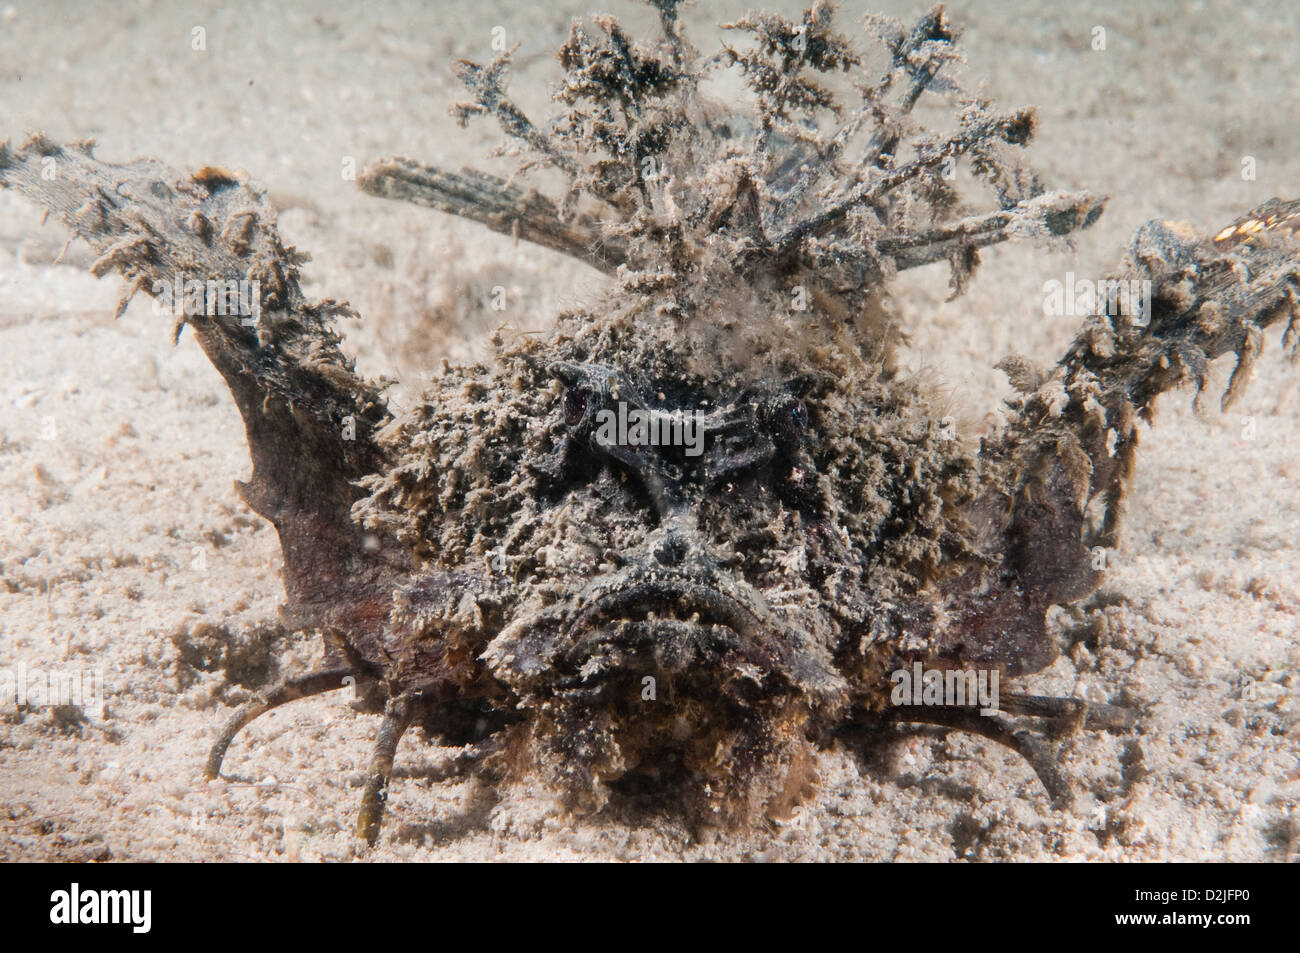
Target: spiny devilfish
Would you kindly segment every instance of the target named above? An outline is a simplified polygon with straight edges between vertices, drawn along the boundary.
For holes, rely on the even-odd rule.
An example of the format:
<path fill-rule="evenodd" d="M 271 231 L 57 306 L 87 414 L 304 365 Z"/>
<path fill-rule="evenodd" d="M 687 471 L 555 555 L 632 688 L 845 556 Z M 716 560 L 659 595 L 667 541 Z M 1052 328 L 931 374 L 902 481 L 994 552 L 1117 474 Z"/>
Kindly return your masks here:
<path fill-rule="evenodd" d="M 1201 388 L 1212 360 L 1231 351 L 1239 360 L 1223 400 L 1240 395 L 1267 327 L 1287 319 L 1284 344 L 1295 351 L 1298 281 L 1293 206 L 1272 203 L 1211 239 L 1163 222 L 1142 226 L 1112 279 L 1149 289 L 1140 299 L 1093 311 L 1056 367 L 1002 362 L 1017 392 L 1004 422 L 974 448 L 933 415 L 921 386 L 894 363 L 900 325 L 883 292 L 896 271 L 946 260 L 955 294 L 973 278 L 982 247 L 1014 237 L 1058 242 L 1102 213 L 1097 196 L 1046 190 L 1017 156 L 1034 133 L 1033 111 L 999 112 L 980 100 L 957 101 L 954 132 L 927 135 L 908 114 L 923 93 L 950 89 L 955 35 L 939 7 L 908 29 L 876 16 L 866 23 L 891 65 L 842 98 L 833 74 L 860 74 L 861 58 L 820 1 L 796 21 L 756 12 L 727 27 L 750 40 L 704 56 L 687 40 L 673 0 L 655 0 L 664 36 L 637 43 L 610 16 L 575 25 L 560 54 L 559 116 L 534 125 L 504 90 L 508 59 L 455 65 L 472 98 L 455 115 L 495 117 L 525 153 L 525 172 L 540 167 L 568 182 L 556 199 L 479 171 L 450 172 L 401 158 L 376 162 L 360 179 L 368 193 L 430 205 L 576 257 L 612 277 L 606 295 L 560 317 L 551 335 L 498 346 L 492 362 L 446 369 L 418 403 L 398 416 L 342 355 L 332 322 L 347 306 L 303 297 L 296 253 L 282 245 L 263 192 L 219 168 L 186 177 L 150 159 L 114 166 L 41 137 L 0 153 L 0 181 L 55 211 L 99 253 L 93 272 L 125 274 L 131 294 L 180 272 L 197 280 L 256 283 L 257 322 L 188 307 L 180 317 L 226 381 L 245 421 L 254 474 L 240 492 L 281 536 L 289 624 L 324 634 L 326 664 L 265 691 L 234 714 L 207 761 L 211 777 L 240 728 L 277 704 L 357 682 L 384 714 L 363 797 L 359 834 L 376 838 L 396 747 L 410 724 L 467 751 L 463 764 L 500 780 L 540 774 L 573 810 L 598 810 L 617 791 L 651 789 L 705 822 L 743 824 L 785 816 L 813 790 L 816 749 L 870 727 L 920 721 L 978 733 L 1021 751 L 1059 802 L 1070 790 L 1044 737 L 1017 728 L 1015 716 L 1124 730 L 1133 720 L 1124 708 L 1005 691 L 1005 682 L 1045 668 L 1059 651 L 1044 622 L 1049 607 L 1079 602 L 1099 585 L 1088 547 L 1114 545 L 1138 432 L 1157 395 L 1189 380 Z M 981 715 L 979 697 L 921 706 L 893 705 L 890 674 L 920 665 L 927 671 L 997 674 L 1000 713 Z M 600 427 L 633 405 L 655 423 L 682 421 L 681 440 L 644 441 Z M 990 211 L 964 216 L 945 171 L 961 162 L 997 195 Z M 730 68 L 749 86 L 746 106 L 710 101 L 703 80 Z"/>

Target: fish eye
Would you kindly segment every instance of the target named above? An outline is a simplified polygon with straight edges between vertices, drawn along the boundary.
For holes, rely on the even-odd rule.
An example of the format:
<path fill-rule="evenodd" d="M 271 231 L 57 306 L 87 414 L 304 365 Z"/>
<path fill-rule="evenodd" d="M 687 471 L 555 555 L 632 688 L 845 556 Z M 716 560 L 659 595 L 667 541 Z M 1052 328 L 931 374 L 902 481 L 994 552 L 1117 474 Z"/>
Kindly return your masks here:
<path fill-rule="evenodd" d="M 567 425 L 574 426 L 581 422 L 585 415 L 588 405 L 587 395 L 579 388 L 571 385 L 565 392 L 563 400 L 564 417 Z"/>
<path fill-rule="evenodd" d="M 797 438 L 806 433 L 810 425 L 810 417 L 806 404 L 795 396 L 789 395 L 778 403 L 772 410 L 769 419 L 777 433 L 788 438 Z"/>

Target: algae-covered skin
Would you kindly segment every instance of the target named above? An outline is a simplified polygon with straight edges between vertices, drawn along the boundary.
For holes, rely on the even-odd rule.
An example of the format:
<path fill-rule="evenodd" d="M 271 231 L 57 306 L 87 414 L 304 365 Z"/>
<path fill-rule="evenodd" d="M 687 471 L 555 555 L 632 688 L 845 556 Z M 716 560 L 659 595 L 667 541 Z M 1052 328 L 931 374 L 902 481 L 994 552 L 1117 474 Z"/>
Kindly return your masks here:
<path fill-rule="evenodd" d="M 672 0 L 658 0 L 663 37 L 635 43 L 610 16 L 577 23 L 558 57 L 565 72 L 552 121 L 536 125 L 508 99 L 507 60 L 454 67 L 472 96 L 456 113 L 499 120 L 523 160 L 512 181 L 395 158 L 373 163 L 359 183 L 372 194 L 429 205 L 573 255 L 618 279 L 607 296 L 561 316 L 547 337 L 496 341 L 491 361 L 448 369 L 398 418 L 342 355 L 331 322 L 346 306 L 308 301 L 298 287 L 298 255 L 280 243 L 269 204 L 243 177 L 213 168 L 188 177 L 151 160 L 115 166 L 41 138 L 0 152 L 0 180 L 56 212 L 99 253 L 94 272 L 119 271 L 147 293 L 177 273 L 207 281 L 257 281 L 255 320 L 194 307 L 182 316 L 228 384 L 244 418 L 255 472 L 243 495 L 281 534 L 290 622 L 322 632 L 330 649 L 326 666 L 269 691 L 234 715 L 208 761 L 212 776 L 242 725 L 274 706 L 360 678 L 385 711 L 357 826 L 375 839 L 395 749 L 410 724 L 473 751 L 484 774 L 505 782 L 539 772 L 572 810 L 597 810 L 622 790 L 650 790 L 704 823 L 745 824 L 785 816 L 814 786 L 813 750 L 864 728 L 912 720 L 977 732 L 1023 752 L 1058 803 L 1070 795 L 1048 744 L 1013 716 L 1124 730 L 1132 717 L 1121 708 L 1002 691 L 999 715 L 970 702 L 899 708 L 892 674 L 915 666 L 1010 679 L 1042 670 L 1058 652 L 1044 625 L 1049 608 L 1086 598 L 1102 578 L 1089 549 L 1114 543 L 1136 448 L 1136 426 L 1158 394 L 1189 380 L 1201 386 L 1209 362 L 1231 351 L 1239 362 L 1224 401 L 1240 395 L 1266 328 L 1283 321 L 1294 354 L 1299 276 L 1291 206 L 1269 205 L 1212 237 L 1154 221 L 1142 227 L 1114 278 L 1149 283 L 1150 295 L 1093 314 L 1055 368 L 1003 363 L 1018 392 L 1005 424 L 976 447 L 958 438 L 921 383 L 893 361 L 900 330 L 886 291 L 897 270 L 947 260 L 955 295 L 975 276 L 981 247 L 1012 239 L 1058 243 L 1102 212 L 1098 196 L 1048 190 L 1019 157 L 1035 128 L 1031 109 L 1002 112 L 955 89 L 943 71 L 956 57 L 955 32 L 939 7 L 908 28 L 874 17 L 865 26 L 888 66 L 875 76 L 822 2 L 797 21 L 757 12 L 732 25 L 735 44 L 704 55 L 685 38 Z M 950 97 L 952 128 L 929 133 L 910 114 L 921 95 Z M 949 173 L 963 162 L 990 194 L 959 196 Z M 746 95 L 724 102 L 709 84 L 724 72 L 739 76 Z M 635 412 L 639 426 L 607 429 Z"/>
<path fill-rule="evenodd" d="M 971 499 L 975 463 L 926 413 L 914 389 L 828 339 L 736 360 L 644 301 L 619 313 L 569 315 L 552 341 L 505 351 L 497 367 L 449 370 L 420 404 L 379 436 L 395 465 L 365 482 L 372 494 L 357 507 L 366 525 L 412 545 L 425 571 L 397 601 L 408 625 L 386 651 L 417 669 L 423 645 L 466 639 L 454 677 L 469 692 L 482 663 L 541 720 L 528 722 L 529 741 L 581 803 L 597 805 L 606 797 L 603 784 L 632 769 L 661 775 L 683 767 L 712 801 L 755 815 L 785 782 L 787 762 L 805 763 L 809 732 L 847 716 L 853 706 L 880 709 L 889 699 L 884 672 L 897 666 L 901 627 L 888 628 L 882 612 L 900 599 L 911 599 L 953 566 L 963 543 L 952 503 Z M 670 419 L 699 413 L 702 451 L 694 458 L 682 447 L 603 446 L 595 432 L 600 411 L 641 405 Z M 704 321 L 772 321 L 753 297 L 722 289 Z M 929 647 L 928 635 L 917 630 L 913 653 Z M 879 617 L 873 634 L 859 624 L 866 613 Z"/>

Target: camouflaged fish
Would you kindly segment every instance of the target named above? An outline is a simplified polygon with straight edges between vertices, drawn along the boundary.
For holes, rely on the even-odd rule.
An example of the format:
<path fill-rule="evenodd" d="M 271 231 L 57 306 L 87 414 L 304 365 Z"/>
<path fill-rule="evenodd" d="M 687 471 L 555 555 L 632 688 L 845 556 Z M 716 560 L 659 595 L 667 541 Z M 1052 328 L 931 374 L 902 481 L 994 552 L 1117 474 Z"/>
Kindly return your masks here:
<path fill-rule="evenodd" d="M 455 114 L 499 121 L 521 163 L 511 179 L 394 159 L 375 162 L 360 179 L 367 193 L 431 206 L 577 258 L 610 276 L 609 289 L 538 336 L 496 343 L 491 361 L 445 369 L 407 411 L 390 414 L 381 384 L 361 379 L 341 351 L 333 323 L 348 307 L 303 296 L 297 254 L 282 244 L 265 194 L 241 176 L 211 167 L 189 176 L 150 159 L 115 166 L 41 137 L 0 152 L 0 180 L 59 216 L 98 253 L 94 274 L 122 273 L 134 292 L 156 293 L 176 275 L 222 290 L 257 289 L 247 308 L 223 308 L 223 294 L 187 296 L 175 332 L 187 325 L 228 385 L 245 422 L 254 475 L 239 492 L 280 534 L 289 623 L 326 639 L 325 666 L 267 690 L 236 712 L 208 758 L 209 777 L 244 724 L 285 702 L 360 682 L 383 713 L 357 829 L 377 838 L 396 747 L 409 726 L 466 751 L 465 764 L 498 783 L 541 777 L 572 811 L 595 811 L 633 785 L 706 824 L 741 825 L 785 816 L 815 788 L 815 752 L 870 728 L 917 721 L 984 735 L 1020 751 L 1059 804 L 1070 797 L 1046 728 L 1128 729 L 1135 716 L 1123 707 L 1017 693 L 1013 680 L 1048 667 L 1059 651 L 1044 622 L 1049 607 L 1079 603 L 1100 585 L 1090 550 L 1114 544 L 1139 436 L 1157 395 L 1190 381 L 1199 391 L 1215 358 L 1237 356 L 1224 404 L 1240 395 L 1268 328 L 1281 322 L 1292 357 L 1297 343 L 1296 205 L 1273 202 L 1217 234 L 1157 221 L 1140 228 L 1112 278 L 1151 290 L 1139 301 L 1102 296 L 1064 356 L 1049 370 L 1003 362 L 1017 393 L 997 428 L 974 447 L 937 416 L 922 386 L 895 363 L 900 323 L 885 292 L 897 271 L 947 261 L 954 295 L 974 277 L 981 247 L 1011 239 L 1060 244 L 1103 212 L 1101 197 L 1046 189 L 1021 156 L 1035 129 L 1032 110 L 1000 111 L 954 85 L 955 32 L 939 7 L 910 27 L 869 16 L 864 33 L 884 62 L 874 73 L 821 1 L 796 21 L 758 12 L 727 26 L 735 41 L 706 56 L 689 43 L 673 0 L 655 0 L 663 35 L 636 42 L 609 16 L 576 23 L 561 51 L 555 117 L 538 125 L 511 102 L 505 84 L 510 59 L 454 65 L 471 98 Z M 966 695 L 935 705 L 898 705 L 899 675 L 919 668 Z M 922 95 L 952 103 L 951 129 L 929 133 L 911 112 Z M 730 74 L 744 94 L 724 103 L 708 92 Z M 960 196 L 952 172 L 960 166 L 986 193 Z M 995 712 L 975 688 L 1001 680 Z M 548 194 L 528 182 L 537 175 L 564 185 Z"/>

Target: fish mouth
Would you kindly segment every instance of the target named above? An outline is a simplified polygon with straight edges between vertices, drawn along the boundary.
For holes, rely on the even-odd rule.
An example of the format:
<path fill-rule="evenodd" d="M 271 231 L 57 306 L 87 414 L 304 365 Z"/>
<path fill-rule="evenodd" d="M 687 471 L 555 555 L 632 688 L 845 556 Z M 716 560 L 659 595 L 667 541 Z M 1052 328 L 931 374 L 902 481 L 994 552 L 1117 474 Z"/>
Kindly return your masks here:
<path fill-rule="evenodd" d="M 630 577 L 591 599 L 575 618 L 569 629 L 573 641 L 567 658 L 583 673 L 584 679 L 616 669 L 653 669 L 673 673 L 683 672 L 711 659 L 727 658 L 759 680 L 762 672 L 770 672 L 776 665 L 764 643 L 772 621 L 760 595 L 748 593 L 739 582 L 725 588 L 686 575 L 657 573 Z"/>
<path fill-rule="evenodd" d="M 746 704 L 774 691 L 794 691 L 816 704 L 837 704 L 846 687 L 825 647 L 819 646 L 811 628 L 770 609 L 762 594 L 747 583 L 713 571 L 702 575 L 639 568 L 591 593 L 571 621 L 555 635 L 568 646 L 553 657 L 564 674 L 552 684 L 557 694 L 592 700 L 618 688 L 624 678 L 661 674 L 710 682 L 721 695 Z"/>
<path fill-rule="evenodd" d="M 768 614 L 760 599 L 743 600 L 741 596 L 727 593 L 720 588 L 688 577 L 656 575 L 627 581 L 618 588 L 594 599 L 575 619 L 574 630 L 583 631 L 624 622 L 660 621 L 699 627 L 722 626 L 740 636 L 752 638 L 760 632 Z"/>

